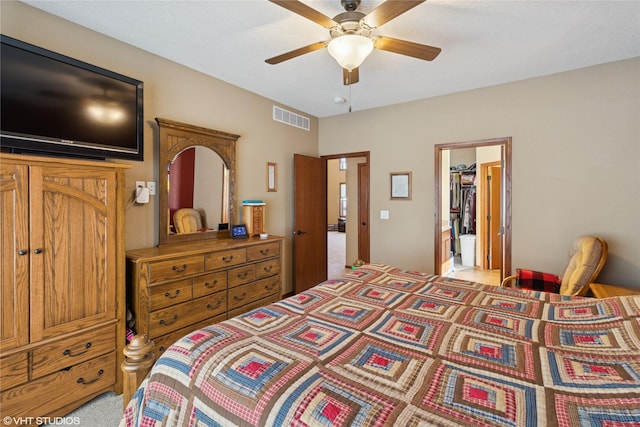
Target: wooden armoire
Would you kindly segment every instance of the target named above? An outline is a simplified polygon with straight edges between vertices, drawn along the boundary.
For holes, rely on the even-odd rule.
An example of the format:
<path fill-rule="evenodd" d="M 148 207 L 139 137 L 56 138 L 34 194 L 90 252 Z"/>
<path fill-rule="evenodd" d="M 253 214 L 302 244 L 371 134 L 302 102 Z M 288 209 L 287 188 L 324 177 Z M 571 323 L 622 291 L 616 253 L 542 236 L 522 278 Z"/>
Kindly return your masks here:
<path fill-rule="evenodd" d="M 7 154 L 0 154 L 0 254 L 2 261 L 0 280 L 0 406 L 3 417 L 45 417 L 62 416 L 100 394 L 109 391 L 122 392 L 122 379 L 120 369 L 125 341 L 125 261 L 124 238 L 125 172 L 128 165 L 105 162 Z"/>

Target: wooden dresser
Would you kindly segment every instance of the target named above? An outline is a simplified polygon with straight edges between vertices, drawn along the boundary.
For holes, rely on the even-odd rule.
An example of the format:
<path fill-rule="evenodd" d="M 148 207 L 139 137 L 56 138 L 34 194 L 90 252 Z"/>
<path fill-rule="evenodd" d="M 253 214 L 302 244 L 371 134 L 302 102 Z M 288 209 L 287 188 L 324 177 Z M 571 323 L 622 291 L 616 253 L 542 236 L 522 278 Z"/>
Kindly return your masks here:
<path fill-rule="evenodd" d="M 587 295 L 592 296 L 596 298 L 603 298 L 619 296 L 640 295 L 640 289 L 628 288 L 611 285 L 596 283 L 591 283 L 589 291 Z"/>
<path fill-rule="evenodd" d="M 229 238 L 207 241 L 173 244 L 127 252 L 129 282 L 128 289 L 128 302 L 136 320 L 135 329 L 137 334 L 147 334 L 154 342 L 154 350 L 156 358 L 170 345 L 185 334 L 204 326 L 213 324 L 256 308 L 280 300 L 282 296 L 281 263 L 281 246 L 283 237 L 271 236 L 267 239 L 252 238 L 235 240 Z"/>
<path fill-rule="evenodd" d="M 122 378 L 120 367 L 123 357 L 125 324 L 125 271 L 124 226 L 125 170 L 129 165 L 79 160 L 0 154 L 0 200 L 2 271 L 0 278 L 0 308 L 0 405 L 3 417 L 41 417 L 62 416 L 100 394 L 109 391 L 122 392 Z"/>

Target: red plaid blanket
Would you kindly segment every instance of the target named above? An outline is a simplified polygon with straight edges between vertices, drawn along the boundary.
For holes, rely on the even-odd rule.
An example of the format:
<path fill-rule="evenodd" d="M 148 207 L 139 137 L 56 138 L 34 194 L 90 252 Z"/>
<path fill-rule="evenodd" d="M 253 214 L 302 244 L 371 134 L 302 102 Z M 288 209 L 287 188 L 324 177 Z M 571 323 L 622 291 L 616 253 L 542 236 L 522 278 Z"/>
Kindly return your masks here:
<path fill-rule="evenodd" d="M 516 269 L 516 287 L 518 288 L 549 292 L 558 293 L 561 285 L 561 278 L 558 276 L 553 274 L 547 273 L 524 269 Z"/>

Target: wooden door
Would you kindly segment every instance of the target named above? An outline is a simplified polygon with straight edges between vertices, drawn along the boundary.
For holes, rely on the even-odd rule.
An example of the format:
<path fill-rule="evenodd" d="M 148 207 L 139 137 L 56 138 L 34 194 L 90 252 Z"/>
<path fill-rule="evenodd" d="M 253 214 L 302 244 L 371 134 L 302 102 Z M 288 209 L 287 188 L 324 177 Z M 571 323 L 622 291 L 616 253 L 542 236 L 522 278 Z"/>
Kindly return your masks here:
<path fill-rule="evenodd" d="M 489 225 L 488 230 L 489 234 L 488 238 L 489 252 L 488 264 L 490 269 L 497 269 L 501 268 L 501 237 L 502 233 L 501 228 L 502 221 L 501 214 L 501 166 L 492 166 L 488 168 L 488 177 L 489 181 L 487 187 L 489 191 L 488 197 L 489 205 Z"/>
<path fill-rule="evenodd" d="M 294 154 L 294 220 L 293 243 L 293 267 L 294 293 L 300 293 L 327 279 L 327 215 L 326 211 L 327 191 L 326 163 L 324 159 Z"/>
<path fill-rule="evenodd" d="M 370 262 L 370 241 L 369 210 L 370 206 L 369 199 L 369 163 L 358 163 L 358 249 L 358 258 L 366 262 Z"/>
<path fill-rule="evenodd" d="M 4 161 L 0 163 L 0 231 L 0 256 L 2 260 L 2 270 L 0 274 L 0 349 L 5 350 L 17 347 L 28 343 L 29 335 L 29 261 L 30 253 L 29 249 L 28 210 L 28 167 Z"/>
<path fill-rule="evenodd" d="M 116 319 L 116 230 L 116 172 L 109 170 L 96 170 L 80 167 L 59 167 L 35 166 L 30 168 L 31 176 L 30 206 L 31 210 L 31 326 L 30 335 L 32 341 L 49 337 L 62 333 L 76 331 L 102 322 Z"/>

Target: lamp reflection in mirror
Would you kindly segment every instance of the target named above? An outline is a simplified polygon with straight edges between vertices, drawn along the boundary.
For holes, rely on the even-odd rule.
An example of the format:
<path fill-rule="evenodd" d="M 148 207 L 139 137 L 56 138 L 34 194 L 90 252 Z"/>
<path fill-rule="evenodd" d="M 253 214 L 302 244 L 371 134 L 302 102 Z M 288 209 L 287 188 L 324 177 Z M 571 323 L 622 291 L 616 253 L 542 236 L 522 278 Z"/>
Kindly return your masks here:
<path fill-rule="evenodd" d="M 335 59 L 342 68 L 346 69 L 350 72 L 361 65 L 365 58 L 370 54 L 373 49 L 373 41 L 367 37 L 355 34 L 345 34 L 331 40 L 327 46 L 329 54 Z"/>

